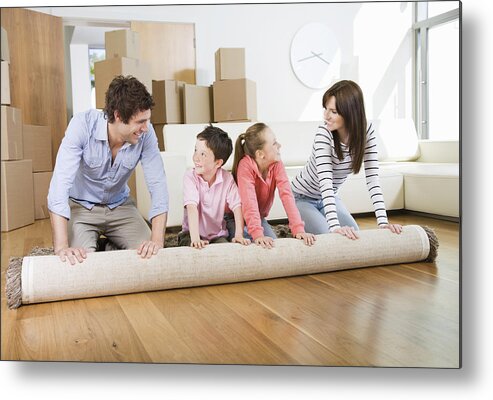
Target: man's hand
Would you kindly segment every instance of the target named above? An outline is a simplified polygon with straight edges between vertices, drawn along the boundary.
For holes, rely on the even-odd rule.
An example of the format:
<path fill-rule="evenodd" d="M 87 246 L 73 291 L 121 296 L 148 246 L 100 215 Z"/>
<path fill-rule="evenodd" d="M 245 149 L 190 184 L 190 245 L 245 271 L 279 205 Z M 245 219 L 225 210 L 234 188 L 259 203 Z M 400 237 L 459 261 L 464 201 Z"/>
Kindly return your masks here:
<path fill-rule="evenodd" d="M 148 259 L 157 254 L 159 250 L 163 248 L 163 245 L 150 240 L 149 241 L 145 241 L 141 243 L 141 244 L 137 250 L 137 254 L 139 254 L 142 258 L 146 258 Z"/>
<path fill-rule="evenodd" d="M 87 256 L 86 250 L 83 248 L 76 248 L 66 247 L 68 248 L 63 248 L 57 251 L 56 249 L 55 254 L 59 256 L 62 262 L 66 262 L 67 257 L 71 265 L 75 265 L 77 263 L 75 262 L 82 263 Z"/>

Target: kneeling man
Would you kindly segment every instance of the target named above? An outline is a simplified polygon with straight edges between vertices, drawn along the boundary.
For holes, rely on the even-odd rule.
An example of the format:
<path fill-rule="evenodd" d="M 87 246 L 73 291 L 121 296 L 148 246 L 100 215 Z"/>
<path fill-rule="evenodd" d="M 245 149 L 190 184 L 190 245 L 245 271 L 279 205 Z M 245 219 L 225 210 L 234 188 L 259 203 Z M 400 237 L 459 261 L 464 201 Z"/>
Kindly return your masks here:
<path fill-rule="evenodd" d="M 68 258 L 71 264 L 84 261 L 87 251 L 96 251 L 98 240 L 103 233 L 113 249 L 135 249 L 144 258 L 149 258 L 163 247 L 168 208 L 168 193 L 165 173 L 154 130 L 150 124 L 151 109 L 154 105 L 153 99 L 143 84 L 133 77 L 118 76 L 111 83 L 106 94 L 104 111 L 92 110 L 76 114 L 70 122 L 57 154 L 56 163 L 48 194 L 48 204 L 52 226 L 54 251 L 64 262 Z M 152 227 L 152 231 L 140 214 L 129 194 L 128 180 L 140 160 L 142 165 L 152 204 L 149 216 Z"/>

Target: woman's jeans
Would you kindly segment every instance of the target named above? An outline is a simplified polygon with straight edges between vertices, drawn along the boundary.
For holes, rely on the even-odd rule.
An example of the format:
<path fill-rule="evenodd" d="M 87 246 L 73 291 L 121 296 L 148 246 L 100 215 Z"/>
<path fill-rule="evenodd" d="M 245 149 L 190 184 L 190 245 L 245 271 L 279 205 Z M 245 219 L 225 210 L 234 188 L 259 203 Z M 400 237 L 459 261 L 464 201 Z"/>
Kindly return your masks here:
<path fill-rule="evenodd" d="M 303 195 L 297 193 L 293 193 L 295 199 L 296 205 L 305 224 L 305 230 L 307 233 L 318 234 L 329 233 L 329 227 L 325 217 L 324 209 L 322 199 L 319 200 Z M 335 196 L 336 211 L 340 226 L 348 226 L 352 227 L 356 230 L 360 230 L 355 220 L 346 208 L 338 196 Z"/>
<path fill-rule="evenodd" d="M 235 234 L 235 225 L 234 216 L 231 214 L 227 214 L 225 217 L 227 228 L 229 232 L 229 239 L 230 241 L 234 238 Z M 271 239 L 276 239 L 277 237 L 272 228 L 265 218 L 261 218 L 261 225 L 264 231 L 264 235 L 273 238 Z M 253 241 L 252 237 L 250 235 L 247 230 L 247 228 L 245 225 L 243 237 L 249 239 Z"/>

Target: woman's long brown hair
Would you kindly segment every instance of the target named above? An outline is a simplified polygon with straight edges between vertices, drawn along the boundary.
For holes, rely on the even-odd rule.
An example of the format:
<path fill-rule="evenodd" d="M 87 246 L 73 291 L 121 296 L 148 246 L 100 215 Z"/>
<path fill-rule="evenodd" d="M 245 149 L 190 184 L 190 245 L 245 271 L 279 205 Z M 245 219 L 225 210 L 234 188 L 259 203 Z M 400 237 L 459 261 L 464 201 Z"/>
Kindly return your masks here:
<path fill-rule="evenodd" d="M 325 108 L 330 97 L 334 96 L 336 101 L 336 111 L 343 117 L 345 128 L 349 135 L 349 139 L 348 146 L 352 161 L 352 171 L 355 175 L 359 172 L 363 161 L 366 143 L 367 122 L 362 91 L 358 84 L 349 80 L 343 80 L 336 83 L 325 92 L 322 101 L 322 106 Z M 335 133 L 334 138 L 334 144 L 337 156 L 341 161 L 343 157 L 339 136 Z"/>

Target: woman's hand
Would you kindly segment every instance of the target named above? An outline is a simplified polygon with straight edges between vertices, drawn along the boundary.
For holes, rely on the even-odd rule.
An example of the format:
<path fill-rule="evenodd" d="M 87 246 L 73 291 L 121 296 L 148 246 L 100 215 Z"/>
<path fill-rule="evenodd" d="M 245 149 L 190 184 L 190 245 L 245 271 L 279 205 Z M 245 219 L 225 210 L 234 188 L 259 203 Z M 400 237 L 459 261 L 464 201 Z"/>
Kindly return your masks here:
<path fill-rule="evenodd" d="M 238 243 L 244 245 L 248 245 L 252 242 L 250 240 L 245 238 L 242 236 L 235 236 L 232 240 L 233 243 Z"/>
<path fill-rule="evenodd" d="M 274 241 L 271 237 L 263 236 L 254 240 L 255 244 L 260 246 L 264 248 L 270 249 L 274 247 Z"/>
<path fill-rule="evenodd" d="M 400 234 L 401 233 L 403 228 L 402 225 L 398 224 L 382 224 L 384 225 L 379 225 L 379 228 L 384 229 L 388 229 L 392 232 L 398 234 Z"/>
<path fill-rule="evenodd" d="M 305 245 L 312 246 L 316 240 L 316 238 L 314 234 L 302 232 L 295 235 L 296 240 L 297 239 L 303 240 L 305 244 Z"/>
<path fill-rule="evenodd" d="M 343 235 L 350 239 L 355 240 L 359 238 L 359 236 L 356 231 L 353 227 L 345 226 L 344 227 L 336 228 L 333 232 Z"/>

